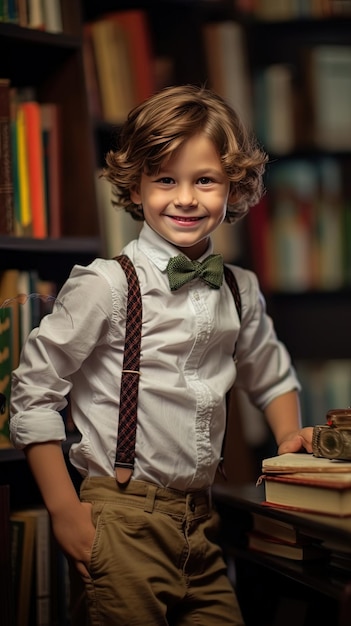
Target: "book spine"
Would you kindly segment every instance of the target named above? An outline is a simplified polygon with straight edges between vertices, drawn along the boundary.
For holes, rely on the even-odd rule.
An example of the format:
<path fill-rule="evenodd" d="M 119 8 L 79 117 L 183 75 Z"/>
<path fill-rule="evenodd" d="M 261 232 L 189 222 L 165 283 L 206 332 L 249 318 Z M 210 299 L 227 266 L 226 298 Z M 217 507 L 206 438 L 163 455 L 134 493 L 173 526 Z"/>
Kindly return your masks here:
<path fill-rule="evenodd" d="M 41 127 L 44 156 L 44 172 L 46 196 L 47 222 L 47 230 L 50 237 L 57 238 L 61 237 L 62 233 L 62 154 L 60 127 L 60 106 L 54 103 L 45 103 L 41 105 Z"/>
<path fill-rule="evenodd" d="M 14 197 L 12 175 L 12 156 L 11 133 L 10 100 L 10 81 L 3 78 L 0 82 L 0 234 L 13 234 L 14 222 Z"/>
<path fill-rule="evenodd" d="M 37 238 L 43 238 L 47 236 L 45 195 L 45 186 L 44 161 L 41 126 L 40 106 L 38 102 L 33 101 L 21 103 L 24 116 L 26 150 L 28 158 L 28 169 L 29 191 L 32 220 L 32 235 Z"/>
<path fill-rule="evenodd" d="M 24 110 L 21 103 L 19 103 L 17 108 L 16 127 L 17 151 L 17 164 L 18 170 L 19 192 L 20 220 L 20 229 L 23 235 L 32 235 L 32 219 L 30 202 L 29 179 L 28 158 L 26 141 L 25 120 Z"/>
<path fill-rule="evenodd" d="M 63 32 L 62 14 L 61 7 L 61 0 L 42 0 L 43 19 L 44 25 L 46 31 L 55 33 L 59 33 Z"/>

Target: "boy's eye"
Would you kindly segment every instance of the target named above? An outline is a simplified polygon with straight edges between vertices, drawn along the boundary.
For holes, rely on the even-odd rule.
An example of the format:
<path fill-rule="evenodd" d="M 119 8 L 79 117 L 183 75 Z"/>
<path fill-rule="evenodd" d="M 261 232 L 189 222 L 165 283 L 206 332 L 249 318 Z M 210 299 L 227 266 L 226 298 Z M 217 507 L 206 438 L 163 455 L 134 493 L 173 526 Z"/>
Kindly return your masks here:
<path fill-rule="evenodd" d="M 212 182 L 212 181 L 213 180 L 208 177 L 202 177 L 198 179 L 198 183 L 202 185 L 206 185 Z"/>
<path fill-rule="evenodd" d="M 175 183 L 174 182 L 174 180 L 170 177 L 163 177 L 161 178 L 157 181 L 167 185 Z"/>

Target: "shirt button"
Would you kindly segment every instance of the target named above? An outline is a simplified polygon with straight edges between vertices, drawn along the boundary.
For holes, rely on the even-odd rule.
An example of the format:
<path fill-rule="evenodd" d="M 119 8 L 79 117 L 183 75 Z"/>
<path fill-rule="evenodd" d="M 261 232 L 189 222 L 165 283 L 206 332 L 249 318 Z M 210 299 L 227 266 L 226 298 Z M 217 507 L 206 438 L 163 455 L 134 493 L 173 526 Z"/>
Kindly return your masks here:
<path fill-rule="evenodd" d="M 190 508 L 191 512 L 195 512 L 196 506 L 195 501 L 192 500 L 190 504 Z"/>

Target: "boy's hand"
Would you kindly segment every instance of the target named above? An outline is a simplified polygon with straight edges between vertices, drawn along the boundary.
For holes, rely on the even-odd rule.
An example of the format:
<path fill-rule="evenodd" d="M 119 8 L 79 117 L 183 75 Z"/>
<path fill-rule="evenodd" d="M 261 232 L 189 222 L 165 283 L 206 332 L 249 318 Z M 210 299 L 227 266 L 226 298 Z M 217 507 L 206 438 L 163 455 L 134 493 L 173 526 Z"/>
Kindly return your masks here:
<path fill-rule="evenodd" d="M 289 434 L 280 444 L 278 448 L 278 454 L 281 454 L 294 452 L 298 452 L 304 449 L 306 452 L 311 453 L 312 451 L 312 437 L 313 427 L 305 427 Z"/>
<path fill-rule="evenodd" d="M 90 578 L 88 567 L 90 562 L 91 550 L 95 535 L 95 528 L 91 516 L 92 505 L 89 503 L 80 503 L 75 511 L 65 511 L 59 514 L 52 515 L 52 525 L 54 534 L 57 540 L 65 554 L 73 559 L 80 574 L 84 578 Z"/>

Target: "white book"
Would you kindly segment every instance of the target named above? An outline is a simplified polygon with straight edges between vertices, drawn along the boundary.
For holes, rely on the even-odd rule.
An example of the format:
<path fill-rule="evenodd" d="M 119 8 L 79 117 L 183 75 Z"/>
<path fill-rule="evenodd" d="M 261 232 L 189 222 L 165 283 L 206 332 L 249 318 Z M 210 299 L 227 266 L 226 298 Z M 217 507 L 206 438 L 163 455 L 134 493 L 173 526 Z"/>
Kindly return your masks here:
<path fill-rule="evenodd" d="M 339 45 L 321 45 L 313 48 L 310 53 L 311 63 L 311 84 L 312 102 L 314 113 L 314 132 L 316 144 L 321 148 L 332 150 L 351 149 L 351 111 L 350 107 L 351 95 L 351 46 Z"/>
<path fill-rule="evenodd" d="M 211 87 L 226 100 L 228 104 L 234 108 L 247 128 L 252 128 L 252 105 L 246 47 L 243 28 L 240 24 L 231 20 L 206 24 L 203 29 L 203 34 L 207 61 L 209 82 Z"/>
<path fill-rule="evenodd" d="M 264 123 L 267 125 L 267 144 L 266 148 L 270 151 L 277 154 L 285 154 L 293 150 L 295 143 L 294 112 L 294 98 L 292 84 L 292 72 L 291 67 L 285 64 L 272 64 L 265 69 L 264 78 L 266 82 L 266 92 L 267 102 L 265 107 L 267 118 Z M 264 106 L 263 102 L 259 102 L 255 105 L 259 107 Z"/>
<path fill-rule="evenodd" d="M 46 31 L 51 32 L 58 33 L 63 31 L 62 15 L 61 6 L 61 0 L 41 0 L 42 4 L 42 8 L 45 28 Z"/>

